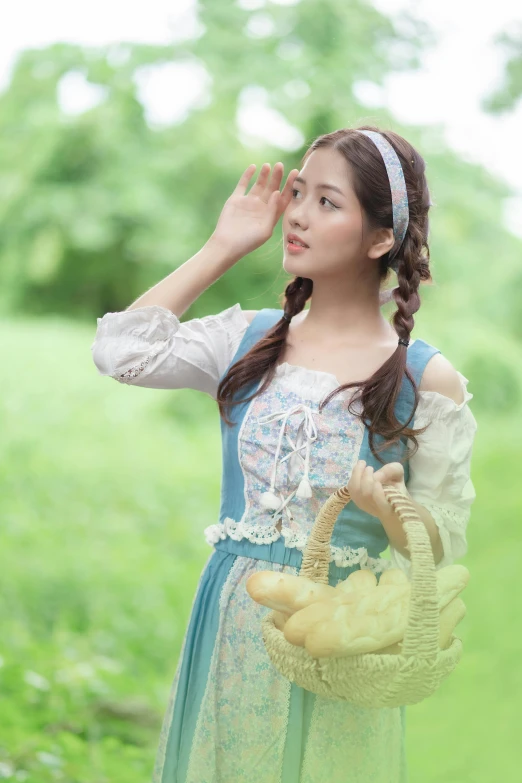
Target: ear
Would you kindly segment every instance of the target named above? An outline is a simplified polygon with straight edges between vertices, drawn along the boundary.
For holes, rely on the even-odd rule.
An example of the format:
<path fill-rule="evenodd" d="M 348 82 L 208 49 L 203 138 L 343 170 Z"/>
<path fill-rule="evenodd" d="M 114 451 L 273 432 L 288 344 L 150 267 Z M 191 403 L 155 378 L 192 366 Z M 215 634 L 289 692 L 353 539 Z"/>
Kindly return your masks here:
<path fill-rule="evenodd" d="M 380 228 L 375 231 L 371 246 L 368 250 L 368 257 L 377 259 L 391 250 L 395 242 L 392 228 Z"/>

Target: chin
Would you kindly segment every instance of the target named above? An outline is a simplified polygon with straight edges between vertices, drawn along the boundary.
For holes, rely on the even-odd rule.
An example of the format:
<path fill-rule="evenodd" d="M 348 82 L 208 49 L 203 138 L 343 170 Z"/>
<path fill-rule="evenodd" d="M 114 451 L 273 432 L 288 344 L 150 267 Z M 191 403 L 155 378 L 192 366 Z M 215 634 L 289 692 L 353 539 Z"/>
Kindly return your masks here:
<path fill-rule="evenodd" d="M 305 261 L 297 256 L 293 256 L 285 251 L 283 257 L 283 267 L 289 271 L 293 272 L 295 268 L 296 274 L 300 274 L 299 270 L 305 269 L 311 265 L 303 262 Z"/>
<path fill-rule="evenodd" d="M 289 275 L 296 277 L 300 277 L 312 280 L 313 281 L 316 276 L 314 272 L 311 268 L 307 268 L 303 263 L 297 263 L 293 258 L 289 261 L 285 258 L 283 261 L 283 270 Z"/>
<path fill-rule="evenodd" d="M 288 274 L 298 276 L 304 276 L 303 266 L 295 261 L 295 259 L 290 259 L 285 256 L 282 264 L 284 271 Z"/>

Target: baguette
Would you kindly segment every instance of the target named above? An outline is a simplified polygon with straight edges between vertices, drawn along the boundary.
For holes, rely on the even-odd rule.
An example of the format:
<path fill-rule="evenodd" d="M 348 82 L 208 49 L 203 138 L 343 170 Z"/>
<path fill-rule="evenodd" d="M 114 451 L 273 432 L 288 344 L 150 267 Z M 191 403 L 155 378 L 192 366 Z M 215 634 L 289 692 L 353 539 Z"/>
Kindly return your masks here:
<path fill-rule="evenodd" d="M 250 596 L 258 603 L 280 612 L 292 614 L 314 602 L 339 595 L 334 587 L 318 583 L 306 577 L 271 571 L 260 571 L 251 575 L 246 582 L 246 589 Z"/>

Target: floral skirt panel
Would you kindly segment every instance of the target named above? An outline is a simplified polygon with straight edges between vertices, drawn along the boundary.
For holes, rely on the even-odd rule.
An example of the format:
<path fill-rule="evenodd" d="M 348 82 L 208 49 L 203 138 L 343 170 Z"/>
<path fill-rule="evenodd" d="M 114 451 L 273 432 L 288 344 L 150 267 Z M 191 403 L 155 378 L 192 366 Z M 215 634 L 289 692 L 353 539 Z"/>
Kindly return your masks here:
<path fill-rule="evenodd" d="M 368 709 L 320 697 L 291 683 L 275 669 L 264 647 L 261 632 L 261 619 L 271 610 L 254 602 L 246 591 L 246 582 L 251 573 L 266 570 L 298 575 L 302 558 L 300 550 L 285 547 L 283 539 L 264 545 L 227 539 L 217 542 L 199 580 L 163 724 L 152 783 L 408 783 L 405 747 L 405 708 Z M 328 581 L 334 586 L 360 565 L 341 568 L 331 562 Z"/>

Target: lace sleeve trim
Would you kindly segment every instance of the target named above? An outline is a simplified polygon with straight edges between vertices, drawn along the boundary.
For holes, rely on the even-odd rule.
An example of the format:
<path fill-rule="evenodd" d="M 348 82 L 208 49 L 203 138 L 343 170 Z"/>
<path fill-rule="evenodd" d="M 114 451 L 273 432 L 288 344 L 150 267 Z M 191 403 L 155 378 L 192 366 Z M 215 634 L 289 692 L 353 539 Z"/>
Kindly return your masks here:
<path fill-rule="evenodd" d="M 195 388 L 214 396 L 219 380 L 234 355 L 248 325 L 240 304 L 236 304 L 220 313 L 190 320 L 182 323 L 172 311 L 158 305 L 151 305 L 120 312 L 108 313 L 97 320 L 98 325 L 95 339 L 91 347 L 94 361 L 101 375 L 109 375 L 120 383 L 141 385 L 148 374 L 151 378 L 145 382 L 155 388 Z"/>
<path fill-rule="evenodd" d="M 141 374 L 147 366 L 152 356 L 148 356 L 138 364 L 128 369 L 122 374 L 118 374 L 114 376 L 116 380 L 120 382 L 120 383 L 131 384 L 132 380 Z"/>

